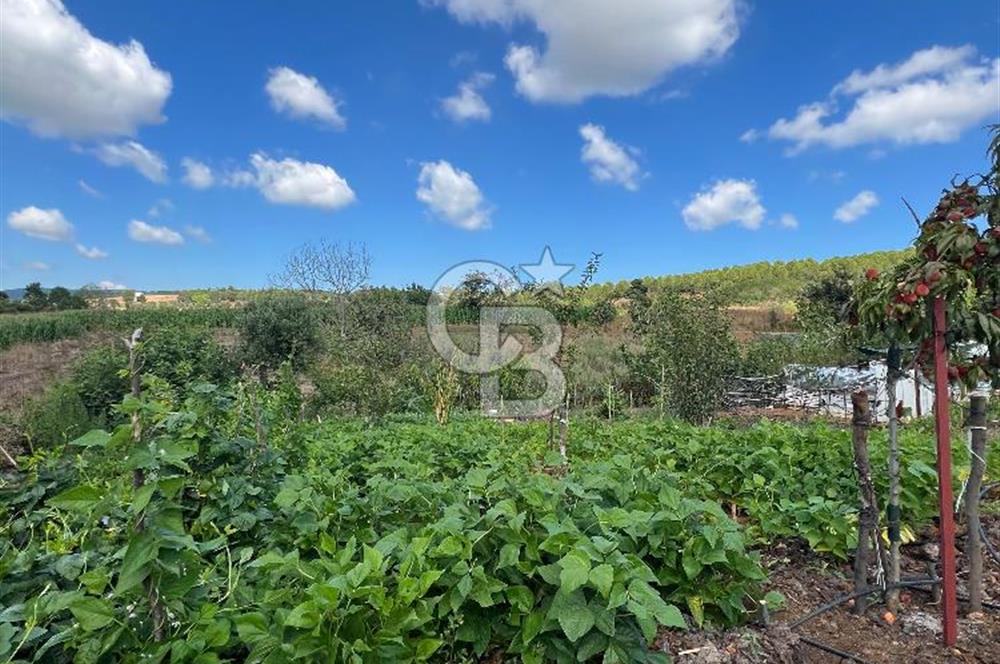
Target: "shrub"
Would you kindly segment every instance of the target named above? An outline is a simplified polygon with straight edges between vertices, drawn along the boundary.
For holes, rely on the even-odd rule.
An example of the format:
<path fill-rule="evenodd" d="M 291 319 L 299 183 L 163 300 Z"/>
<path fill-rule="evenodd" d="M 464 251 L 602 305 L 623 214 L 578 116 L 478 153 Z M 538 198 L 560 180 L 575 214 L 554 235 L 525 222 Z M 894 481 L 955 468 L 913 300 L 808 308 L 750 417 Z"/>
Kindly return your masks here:
<path fill-rule="evenodd" d="M 64 444 L 80 436 L 96 426 L 78 392 L 72 384 L 58 384 L 47 391 L 42 397 L 27 404 L 20 418 L 21 432 L 31 447 L 52 447 Z"/>
<path fill-rule="evenodd" d="M 296 368 L 301 368 L 308 362 L 319 346 L 319 322 L 315 312 L 304 298 L 293 296 L 273 296 L 249 303 L 243 310 L 238 326 L 240 333 L 239 355 L 242 362 L 274 370 L 287 359 Z"/>

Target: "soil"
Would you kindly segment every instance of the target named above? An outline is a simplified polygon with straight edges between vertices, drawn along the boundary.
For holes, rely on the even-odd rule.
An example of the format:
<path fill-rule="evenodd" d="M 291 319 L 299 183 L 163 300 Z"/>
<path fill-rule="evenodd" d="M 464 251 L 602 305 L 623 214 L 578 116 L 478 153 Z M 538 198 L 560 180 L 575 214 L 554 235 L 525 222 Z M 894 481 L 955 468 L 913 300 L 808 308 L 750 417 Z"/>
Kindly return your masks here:
<path fill-rule="evenodd" d="M 874 595 L 864 615 L 854 616 L 851 602 L 824 613 L 794 630 L 788 627 L 790 622 L 852 590 L 850 565 L 814 554 L 800 541 L 788 541 L 775 544 L 762 557 L 770 578 L 767 589 L 779 591 L 787 599 L 784 608 L 770 616 L 769 628 L 748 627 L 720 632 L 662 630 L 656 648 L 671 654 L 677 664 L 709 664 L 792 663 L 839 664 L 849 660 L 827 653 L 801 641 L 803 636 L 859 657 L 856 661 L 878 664 L 902 663 L 927 664 L 960 663 L 995 664 L 1000 662 L 1000 612 L 988 609 L 979 615 L 968 615 L 966 604 L 959 602 L 959 637 L 955 648 L 946 648 L 941 641 L 940 606 L 930 592 L 902 590 L 899 614 L 885 618 L 886 609 Z M 922 540 L 902 547 L 902 577 L 925 577 L 937 556 L 936 532 L 926 532 Z M 984 600 L 1000 604 L 1000 565 L 987 557 L 984 568 Z M 989 541 L 1000 543 L 1000 514 L 988 514 L 983 517 Z M 959 537 L 957 564 L 959 570 L 958 595 L 966 596 L 965 579 L 964 537 Z"/>
<path fill-rule="evenodd" d="M 29 398 L 41 395 L 49 387 L 69 372 L 74 361 L 88 351 L 105 344 L 114 342 L 115 336 L 106 332 L 94 332 L 78 338 L 69 338 L 51 342 L 21 343 L 0 353 L 0 412 L 11 412 L 20 408 Z"/>

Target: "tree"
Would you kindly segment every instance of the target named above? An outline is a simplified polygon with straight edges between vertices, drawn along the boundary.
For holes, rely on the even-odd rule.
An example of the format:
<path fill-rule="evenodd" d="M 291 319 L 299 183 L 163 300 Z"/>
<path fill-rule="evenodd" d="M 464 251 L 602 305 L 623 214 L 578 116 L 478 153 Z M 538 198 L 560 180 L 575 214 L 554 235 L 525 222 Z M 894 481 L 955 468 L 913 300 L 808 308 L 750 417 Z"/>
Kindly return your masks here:
<path fill-rule="evenodd" d="M 342 336 L 346 335 L 347 299 L 349 295 L 367 284 L 371 269 L 372 259 L 365 245 L 352 243 L 342 244 L 321 239 L 317 242 L 302 244 L 287 257 L 281 272 L 271 278 L 272 282 L 280 288 L 304 290 L 308 293 L 328 292 L 332 294 L 338 313 L 339 328 Z"/>
<path fill-rule="evenodd" d="M 39 311 L 45 308 L 49 302 L 46 294 L 39 282 L 31 282 L 25 288 L 23 299 L 24 305 L 31 310 Z"/>
<path fill-rule="evenodd" d="M 265 368 L 274 369 L 288 359 L 296 369 L 303 367 L 319 345 L 318 321 L 314 310 L 303 297 L 280 296 L 261 299 L 250 303 L 243 309 L 239 324 L 240 338 L 240 355 L 245 363 L 259 367 L 263 376 Z"/>

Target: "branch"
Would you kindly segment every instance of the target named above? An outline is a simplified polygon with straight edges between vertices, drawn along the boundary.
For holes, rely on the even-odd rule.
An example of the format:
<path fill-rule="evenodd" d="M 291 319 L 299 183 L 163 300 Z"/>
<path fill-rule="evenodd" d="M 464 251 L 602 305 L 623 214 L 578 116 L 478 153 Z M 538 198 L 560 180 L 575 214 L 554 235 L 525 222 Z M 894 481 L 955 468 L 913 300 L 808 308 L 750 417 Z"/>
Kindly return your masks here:
<path fill-rule="evenodd" d="M 922 222 L 917 214 L 914 209 L 905 198 L 906 197 L 901 197 L 901 199 L 904 204 L 910 212 L 913 217 L 915 222 L 919 228 L 922 224 Z"/>

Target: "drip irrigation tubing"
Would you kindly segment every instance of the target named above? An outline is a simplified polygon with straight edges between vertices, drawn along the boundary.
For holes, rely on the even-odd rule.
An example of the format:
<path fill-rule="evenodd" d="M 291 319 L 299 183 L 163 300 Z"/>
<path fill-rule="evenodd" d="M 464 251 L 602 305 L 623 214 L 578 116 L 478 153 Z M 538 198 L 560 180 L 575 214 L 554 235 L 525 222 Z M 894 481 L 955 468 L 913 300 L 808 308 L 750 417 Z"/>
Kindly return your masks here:
<path fill-rule="evenodd" d="M 788 624 L 789 628 L 793 630 L 827 612 L 849 601 L 880 592 L 896 589 L 910 588 L 918 590 L 930 592 L 927 586 L 939 585 L 942 579 L 933 577 L 902 579 L 899 583 L 889 584 L 885 587 L 873 586 L 854 592 L 844 594 L 818 607 Z M 800 641 L 810 646 L 858 664 L 871 664 L 867 660 L 850 652 L 844 651 L 807 636 L 800 636 Z M 983 601 L 983 608 L 1000 611 L 1000 604 Z M 969 602 L 967 597 L 960 596 L 956 599 L 962 602 Z"/>

